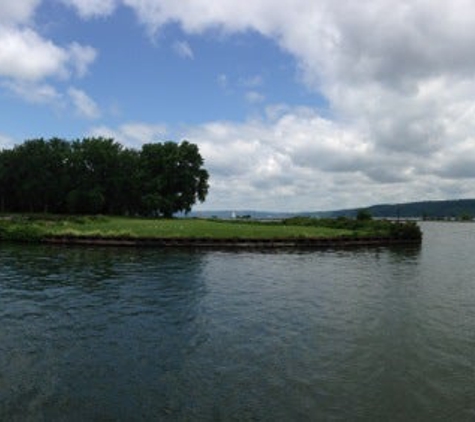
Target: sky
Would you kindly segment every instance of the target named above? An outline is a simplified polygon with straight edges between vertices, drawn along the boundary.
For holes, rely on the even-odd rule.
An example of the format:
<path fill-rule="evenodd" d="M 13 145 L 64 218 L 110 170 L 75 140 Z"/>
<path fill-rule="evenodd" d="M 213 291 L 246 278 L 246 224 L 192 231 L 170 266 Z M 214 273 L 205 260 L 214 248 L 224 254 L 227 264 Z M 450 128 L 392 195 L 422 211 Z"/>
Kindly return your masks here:
<path fill-rule="evenodd" d="M 75 139 L 93 136 L 111 137 L 126 147 L 140 149 L 144 143 L 187 140 L 198 145 L 211 179 L 207 200 L 195 210 L 315 211 L 369 206 L 374 204 L 475 197 L 475 2 L 465 0 L 199 0 L 0 0 L 0 148 L 9 148 L 28 139 L 57 137 Z"/>

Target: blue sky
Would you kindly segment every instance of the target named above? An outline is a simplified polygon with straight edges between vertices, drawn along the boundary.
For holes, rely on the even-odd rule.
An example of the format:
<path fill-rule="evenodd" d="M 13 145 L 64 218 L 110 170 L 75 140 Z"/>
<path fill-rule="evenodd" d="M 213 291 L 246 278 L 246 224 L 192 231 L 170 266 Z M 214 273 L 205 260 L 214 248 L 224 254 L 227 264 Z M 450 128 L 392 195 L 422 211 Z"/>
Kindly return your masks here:
<path fill-rule="evenodd" d="M 130 8 L 119 7 L 110 18 L 99 17 L 83 20 L 72 8 L 58 2 L 44 2 L 37 10 L 35 23 L 37 31 L 60 46 L 75 42 L 92 47 L 97 51 L 97 57 L 84 76 L 75 80 L 48 80 L 60 92 L 73 88 L 84 92 L 97 106 L 97 116 L 88 116 L 60 101 L 47 105 L 29 102 L 22 98 L 15 98 L 11 92 L 4 92 L 2 98 L 6 103 L 5 109 L 11 109 L 7 115 L 3 115 L 1 122 L 6 132 L 19 139 L 40 136 L 82 137 L 90 128 L 92 120 L 111 126 L 117 125 L 126 120 L 165 124 L 174 135 L 182 126 L 215 120 L 242 120 L 252 114 L 259 114 L 262 110 L 262 103 L 315 104 L 323 100 L 299 83 L 295 60 L 271 41 L 253 32 L 237 35 L 226 35 L 214 30 L 199 36 L 184 34 L 179 25 L 170 23 L 155 34 L 148 34 Z M 19 115 L 29 115 L 29 125 L 13 123 Z"/>
<path fill-rule="evenodd" d="M 252 4 L 240 1 L 170 0 L 18 0 L 0 5 L 0 146 L 7 148 L 28 138 L 57 136 L 70 139 L 92 136 L 109 136 L 129 147 L 139 148 L 143 143 L 185 139 L 198 144 L 212 179 L 208 200 L 197 209 L 318 210 L 362 206 L 385 202 L 475 197 L 475 60 L 471 51 L 475 41 L 475 10 L 470 0 L 420 0 L 395 2 L 388 0 L 339 1 L 323 0 L 253 0 Z"/>

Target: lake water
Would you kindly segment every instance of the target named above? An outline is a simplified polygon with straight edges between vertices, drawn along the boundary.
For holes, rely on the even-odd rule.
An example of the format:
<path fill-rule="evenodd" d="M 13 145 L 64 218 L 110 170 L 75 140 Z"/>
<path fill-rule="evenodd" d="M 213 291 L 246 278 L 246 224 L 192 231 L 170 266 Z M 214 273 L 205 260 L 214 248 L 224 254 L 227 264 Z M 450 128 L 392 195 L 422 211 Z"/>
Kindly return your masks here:
<path fill-rule="evenodd" d="M 192 251 L 115 248 L 55 247 L 0 244 L 0 421 L 196 421 L 475 421 L 475 223 L 423 223 L 423 246 L 339 250 L 262 252 Z"/>

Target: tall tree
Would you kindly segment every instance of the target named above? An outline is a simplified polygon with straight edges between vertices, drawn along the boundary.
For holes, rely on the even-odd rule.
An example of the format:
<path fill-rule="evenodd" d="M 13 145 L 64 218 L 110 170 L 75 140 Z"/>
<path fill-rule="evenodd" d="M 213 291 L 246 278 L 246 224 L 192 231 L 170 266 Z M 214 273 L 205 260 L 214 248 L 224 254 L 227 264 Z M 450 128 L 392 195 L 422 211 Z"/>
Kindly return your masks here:
<path fill-rule="evenodd" d="M 169 142 L 143 145 L 140 156 L 141 160 L 142 196 L 142 204 L 145 212 L 152 214 L 157 213 L 167 218 L 178 212 L 189 212 L 194 204 L 198 201 L 204 202 L 209 187 L 208 182 L 209 176 L 207 171 L 202 167 L 204 162 L 196 145 L 184 141 L 180 144 Z"/>
<path fill-rule="evenodd" d="M 56 138 L 46 141 L 40 138 L 27 141 L 11 149 L 0 151 L 0 209 L 4 211 L 74 213 L 87 213 L 159 215 L 170 217 L 178 211 L 188 212 L 197 201 L 204 201 L 208 191 L 208 173 L 203 167 L 203 161 L 197 146 L 186 141 L 179 144 L 172 142 L 145 144 L 140 151 L 124 148 L 112 139 L 100 138 L 88 138 L 71 142 Z"/>
<path fill-rule="evenodd" d="M 14 180 L 16 193 L 16 201 L 21 209 L 30 212 L 48 212 L 53 208 L 52 197 L 57 193 L 55 188 L 58 184 L 58 178 L 62 172 L 60 167 L 65 166 L 60 157 L 55 156 L 56 149 L 53 142 L 48 142 L 41 138 L 29 140 L 18 146 L 13 149 L 13 153 L 10 157 L 11 161 L 11 169 L 15 171 L 11 178 Z"/>
<path fill-rule="evenodd" d="M 71 169 L 73 182 L 67 199 L 69 211 L 79 213 L 110 213 L 114 208 L 113 202 L 120 187 L 115 181 L 118 177 L 120 153 L 123 147 L 111 139 L 99 138 L 88 138 L 81 140 L 77 140 L 72 143 Z"/>

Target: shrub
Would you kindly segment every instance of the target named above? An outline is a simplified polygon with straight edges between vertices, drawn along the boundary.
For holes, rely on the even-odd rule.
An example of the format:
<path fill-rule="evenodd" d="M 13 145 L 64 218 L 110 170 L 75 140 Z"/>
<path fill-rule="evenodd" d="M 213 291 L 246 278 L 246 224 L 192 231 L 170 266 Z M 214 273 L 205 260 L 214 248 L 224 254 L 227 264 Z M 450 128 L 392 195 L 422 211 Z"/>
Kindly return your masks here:
<path fill-rule="evenodd" d="M 391 237 L 409 239 L 422 239 L 422 233 L 419 226 L 413 222 L 407 222 L 405 223 L 395 223 L 391 225 L 390 233 Z"/>
<path fill-rule="evenodd" d="M 44 235 L 44 231 L 38 226 L 32 223 L 26 222 L 18 223 L 2 222 L 0 225 L 0 239 L 3 240 L 21 241 L 28 242 L 35 242 L 41 239 Z"/>

